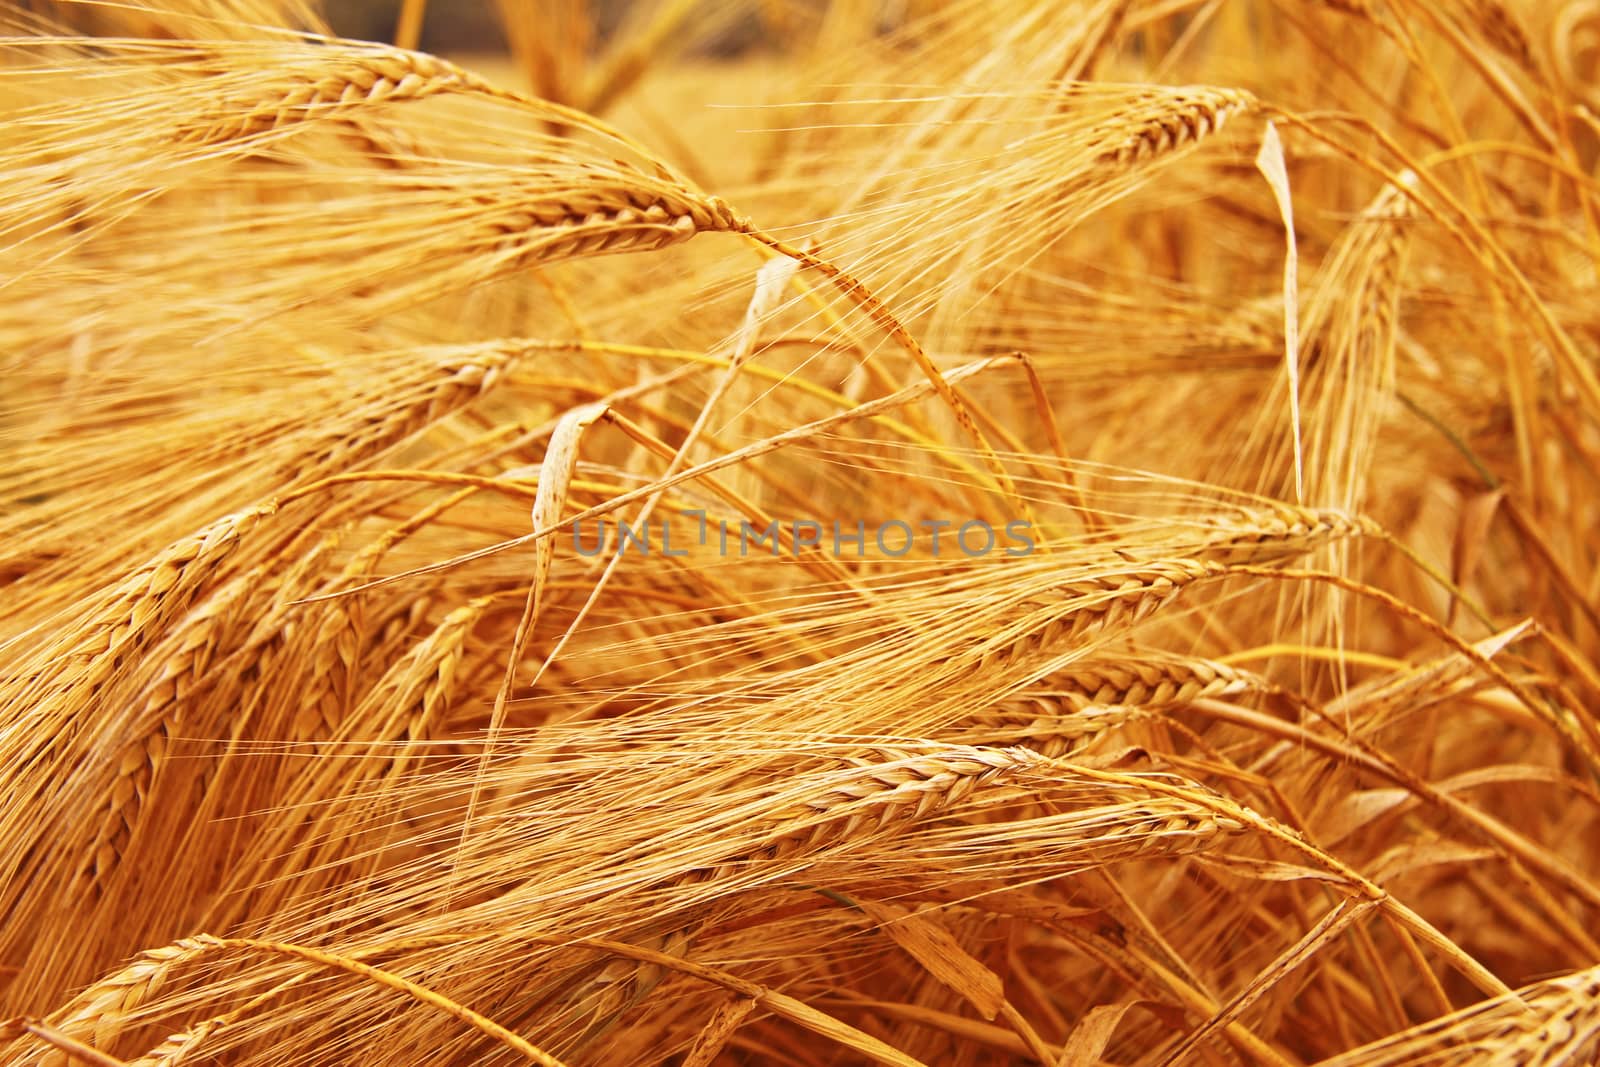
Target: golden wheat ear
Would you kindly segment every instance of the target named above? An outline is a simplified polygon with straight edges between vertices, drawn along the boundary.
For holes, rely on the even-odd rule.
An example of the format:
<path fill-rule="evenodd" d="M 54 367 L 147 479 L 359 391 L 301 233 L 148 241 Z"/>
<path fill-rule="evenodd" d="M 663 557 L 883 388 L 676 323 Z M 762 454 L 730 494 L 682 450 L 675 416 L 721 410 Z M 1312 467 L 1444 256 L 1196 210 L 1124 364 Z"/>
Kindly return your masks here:
<path fill-rule="evenodd" d="M 1420 1024 L 1401 1033 L 1320 1062 L 1318 1067 L 1383 1067 L 1456 1061 L 1463 1050 L 1478 1049 L 1479 1063 L 1549 1065 L 1587 1062 L 1600 1050 L 1600 969 L 1589 969 L 1526 986 L 1505 997 L 1493 999 Z"/>
<path fill-rule="evenodd" d="M 547 263 L 602 254 L 660 249 L 703 232 L 744 232 L 750 225 L 724 202 L 689 186 L 668 164 L 610 126 L 577 111 L 500 88 L 434 56 L 346 43 L 219 42 L 196 58 L 185 46 L 132 46 L 63 62 L 97 74 L 91 98 L 26 108 L 20 128 L 33 132 L 6 147 L 0 159 L 30 177 L 7 194 L 33 220 L 8 227 L 19 260 L 9 290 L 18 299 L 65 261 L 104 281 L 123 276 L 164 295 L 173 316 L 211 317 L 218 308 L 205 292 L 219 257 L 231 259 L 232 302 L 260 317 L 307 305 L 365 307 L 364 319 Z M 337 165 L 319 154 L 321 130 L 342 130 L 381 113 L 398 132 L 408 130 L 400 105 L 419 106 L 444 93 L 459 97 L 467 113 L 441 126 L 437 112 L 418 117 L 430 150 L 395 171 L 361 156 Z M 306 287 L 296 267 L 317 261 L 349 264 L 342 280 L 326 277 Z M 157 231 L 177 254 L 154 270 L 141 251 Z M 186 194 L 212 198 L 213 210 L 199 215 L 166 206 Z M 560 120 L 565 135 L 528 132 L 527 119 Z M 94 131 L 117 132 L 118 149 L 95 144 Z M 44 46 L 24 40 L 7 43 L 24 57 Z"/>

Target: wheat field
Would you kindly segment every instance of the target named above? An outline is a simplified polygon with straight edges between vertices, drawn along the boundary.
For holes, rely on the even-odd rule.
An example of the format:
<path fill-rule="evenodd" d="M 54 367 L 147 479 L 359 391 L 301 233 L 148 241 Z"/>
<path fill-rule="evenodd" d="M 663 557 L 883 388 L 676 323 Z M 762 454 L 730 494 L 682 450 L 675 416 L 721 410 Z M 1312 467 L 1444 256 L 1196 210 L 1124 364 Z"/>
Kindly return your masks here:
<path fill-rule="evenodd" d="M 0 1065 L 517 1064 L 790 1067 L 1596 1065 L 1600 1044 L 1600 2 L 1576 0 L 639 0 L 618 24 L 588 0 L 498 0 L 505 54 L 447 58 L 419 50 L 427 4 L 406 0 L 391 42 L 339 39 L 316 0 L 16 0 L 0 24 Z"/>

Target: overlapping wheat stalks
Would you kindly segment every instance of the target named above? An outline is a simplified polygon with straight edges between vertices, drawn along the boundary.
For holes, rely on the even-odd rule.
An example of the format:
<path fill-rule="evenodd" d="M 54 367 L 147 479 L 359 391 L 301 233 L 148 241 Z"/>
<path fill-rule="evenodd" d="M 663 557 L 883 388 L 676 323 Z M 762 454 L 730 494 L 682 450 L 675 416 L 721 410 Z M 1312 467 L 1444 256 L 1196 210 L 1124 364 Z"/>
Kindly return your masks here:
<path fill-rule="evenodd" d="M 0 1001 L 0 1063 L 950 1064 L 1586 1064 L 1600 1052 L 1595 836 L 1600 805 L 1600 403 L 1593 5 L 970 0 L 901 6 L 882 23 L 870 4 L 646 3 L 603 44 L 591 6 L 501 0 L 515 71 L 334 37 L 302 0 L 51 5 L 0 15 L 0 242 Z M 1033 551 L 969 553 L 927 524 L 1026 522 Z M 579 553 L 573 533 L 603 523 L 671 532 L 677 551 Z M 741 21 L 769 35 L 762 59 L 711 68 L 689 46 Z M 894 521 L 916 531 L 904 554 L 796 532 Z M 777 529 L 753 551 L 700 530 Z M 413 39 L 425 4 L 407 3 L 399 36 Z"/>

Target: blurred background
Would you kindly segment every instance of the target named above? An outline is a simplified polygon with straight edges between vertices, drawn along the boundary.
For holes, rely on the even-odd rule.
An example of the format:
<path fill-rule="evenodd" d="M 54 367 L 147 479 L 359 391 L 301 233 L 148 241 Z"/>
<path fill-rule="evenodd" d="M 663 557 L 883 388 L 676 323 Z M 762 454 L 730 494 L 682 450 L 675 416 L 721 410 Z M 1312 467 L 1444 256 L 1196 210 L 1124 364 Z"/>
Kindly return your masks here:
<path fill-rule="evenodd" d="M 502 52 L 508 44 L 493 0 L 437 0 L 428 4 L 421 41 L 421 49 L 434 52 Z M 400 0 L 334 0 L 323 5 L 323 10 L 334 29 L 342 36 L 375 41 L 392 41 L 399 21 Z M 595 0 L 589 7 L 598 39 L 612 35 L 632 4 L 630 0 Z"/>
<path fill-rule="evenodd" d="M 675 50 L 682 55 L 711 58 L 736 56 L 773 38 L 773 23 L 787 29 L 820 19 L 827 6 L 824 0 L 769 0 L 763 3 L 733 3 L 722 0 L 584 0 L 431 0 L 426 4 L 419 48 L 436 53 L 500 54 L 508 50 L 507 23 L 517 21 L 520 35 L 543 37 L 548 48 L 559 51 L 572 45 L 562 27 L 564 20 L 581 10 L 591 49 L 598 52 L 628 30 L 665 19 L 677 24 L 693 15 L 697 30 Z M 186 0 L 160 3 L 135 0 L 108 6 L 91 0 L 0 0 L 0 21 L 8 16 L 35 17 L 76 31 L 107 35 L 161 35 L 140 12 L 146 8 L 164 8 L 169 12 L 195 10 Z M 318 12 L 341 37 L 395 43 L 403 0 L 307 0 L 298 6 Z M 907 0 L 870 0 L 859 6 L 870 21 L 907 8 Z M 240 21 L 251 22 L 260 13 L 253 0 L 234 0 L 226 5 Z"/>
<path fill-rule="evenodd" d="M 428 4 L 420 45 L 421 50 L 438 53 L 479 53 L 504 51 L 508 45 L 495 0 L 434 0 Z M 358 39 L 392 42 L 400 15 L 401 0 L 332 0 L 323 7 L 331 26 L 343 36 Z M 700 42 L 696 51 L 701 54 L 729 56 L 738 54 L 760 43 L 764 32 L 759 18 L 752 10 L 744 17 L 734 19 L 710 39 Z M 594 43 L 600 46 L 610 40 L 634 9 L 660 6 L 627 0 L 594 0 L 586 6 L 593 25 Z"/>
<path fill-rule="evenodd" d="M 495 11 L 494 0 L 444 0 L 428 6 L 421 44 L 425 50 L 440 50 L 481 52 L 504 50 L 506 41 Z M 400 0 L 336 0 L 323 7 L 332 26 L 342 36 L 365 40 L 392 41 L 398 23 Z M 626 5 L 622 0 L 603 1 L 593 5 L 597 15 L 604 13 L 612 25 Z"/>

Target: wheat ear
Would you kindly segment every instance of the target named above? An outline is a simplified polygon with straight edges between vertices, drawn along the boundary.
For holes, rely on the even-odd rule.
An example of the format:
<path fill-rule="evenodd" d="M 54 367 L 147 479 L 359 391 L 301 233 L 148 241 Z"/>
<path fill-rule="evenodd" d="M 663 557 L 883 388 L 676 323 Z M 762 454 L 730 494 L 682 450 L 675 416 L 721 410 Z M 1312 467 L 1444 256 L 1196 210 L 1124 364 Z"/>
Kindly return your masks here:
<path fill-rule="evenodd" d="M 191 1062 L 202 1044 L 225 1025 L 225 1020 L 219 1017 L 202 1021 L 171 1035 L 144 1055 L 128 1063 L 128 1067 L 178 1067 Z"/>
<path fill-rule="evenodd" d="M 1063 755 L 1076 745 L 1107 730 L 1160 709 L 1187 704 L 1199 699 L 1265 691 L 1268 687 L 1264 680 L 1212 660 L 1140 651 L 1124 659 L 1085 662 L 1054 673 L 1001 702 L 963 719 L 957 736 L 963 743 L 1028 745 L 1051 759 Z"/>
<path fill-rule="evenodd" d="M 1119 118 L 1110 139 L 1112 143 L 1101 152 L 1100 161 L 1123 168 L 1143 165 L 1195 144 L 1222 129 L 1229 119 L 1256 108 L 1256 98 L 1246 91 L 1197 86 L 1164 91 L 1145 108 L 1132 108 L 1128 114 Z"/>
<path fill-rule="evenodd" d="M 179 125 L 173 139 L 188 145 L 208 146 L 282 130 L 313 120 L 359 112 L 391 103 L 421 99 L 450 92 L 470 91 L 493 97 L 503 95 L 482 78 L 445 61 L 426 54 L 387 49 L 369 54 L 341 56 L 326 64 L 308 65 L 276 74 L 270 82 L 256 89 L 225 95 L 202 114 Z"/>

